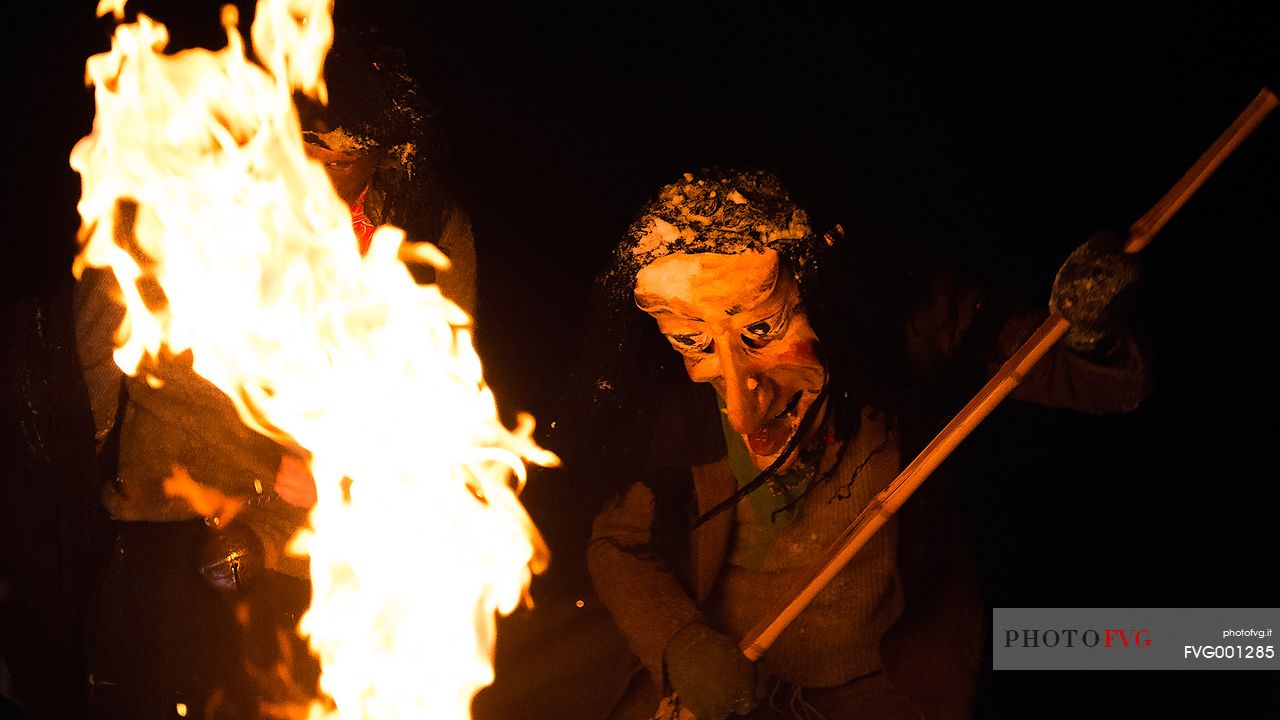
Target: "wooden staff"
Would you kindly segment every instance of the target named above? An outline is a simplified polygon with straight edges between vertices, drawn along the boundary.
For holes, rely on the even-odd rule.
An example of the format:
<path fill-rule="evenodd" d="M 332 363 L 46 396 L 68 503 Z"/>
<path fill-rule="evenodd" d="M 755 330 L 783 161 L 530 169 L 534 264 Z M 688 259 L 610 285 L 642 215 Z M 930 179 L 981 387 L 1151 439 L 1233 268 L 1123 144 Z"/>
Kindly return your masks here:
<path fill-rule="evenodd" d="M 782 632 L 923 483 L 928 477 L 1022 380 L 1031 369 L 1069 328 L 1069 322 L 1056 312 L 1049 317 L 1018 350 L 898 476 L 876 496 L 834 543 L 806 581 L 791 594 L 788 602 L 768 615 L 745 635 L 739 643 L 740 650 L 751 661 L 758 661 Z M 1131 226 L 1123 252 L 1131 254 L 1140 251 L 1217 168 L 1278 104 L 1277 96 L 1265 87 L 1198 160 L 1152 208 Z M 681 707 L 674 693 L 662 700 L 653 720 L 690 720 L 693 715 Z"/>
<path fill-rule="evenodd" d="M 810 577 L 792 596 L 789 602 L 756 625 L 740 642 L 740 649 L 749 660 L 757 661 L 782 632 L 943 461 L 960 442 L 1008 395 L 1070 326 L 1060 314 L 1053 313 L 953 419 L 884 490 L 876 496 L 836 541 Z M 1124 252 L 1135 253 L 1141 250 L 1208 177 L 1277 105 L 1277 96 L 1264 87 L 1249 105 L 1169 191 L 1130 228 Z"/>

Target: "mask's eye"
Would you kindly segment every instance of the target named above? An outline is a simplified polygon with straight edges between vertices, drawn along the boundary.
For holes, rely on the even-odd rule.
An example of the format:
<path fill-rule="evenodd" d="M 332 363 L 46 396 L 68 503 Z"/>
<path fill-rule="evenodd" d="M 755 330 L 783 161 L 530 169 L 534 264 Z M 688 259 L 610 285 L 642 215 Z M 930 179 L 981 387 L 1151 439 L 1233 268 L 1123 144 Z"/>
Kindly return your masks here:
<path fill-rule="evenodd" d="M 768 321 L 759 321 L 744 328 L 742 335 L 743 342 L 747 347 L 757 349 L 764 347 L 773 339 L 773 329 Z"/>
<path fill-rule="evenodd" d="M 689 334 L 670 334 L 666 336 L 675 349 L 685 354 L 709 354 L 714 352 L 713 341 L 702 334 L 696 333 Z"/>
<path fill-rule="evenodd" d="M 744 327 L 741 334 L 743 342 L 748 348 L 759 349 L 781 338 L 786 332 L 790 315 L 788 306 L 769 316 Z"/>

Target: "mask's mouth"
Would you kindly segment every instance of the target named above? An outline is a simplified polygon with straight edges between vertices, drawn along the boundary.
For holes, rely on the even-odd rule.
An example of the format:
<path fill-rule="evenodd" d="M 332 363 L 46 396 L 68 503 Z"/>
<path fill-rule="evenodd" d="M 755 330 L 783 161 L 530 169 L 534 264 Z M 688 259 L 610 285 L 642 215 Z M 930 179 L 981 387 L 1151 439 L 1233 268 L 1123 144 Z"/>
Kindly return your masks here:
<path fill-rule="evenodd" d="M 806 406 L 800 420 L 795 420 L 804 391 L 797 393 L 775 420 L 790 420 L 796 422 L 796 427 L 789 429 L 783 445 L 774 453 L 775 457 L 769 463 L 754 479 L 742 486 L 727 498 L 721 501 L 694 520 L 692 527 L 697 528 L 713 517 L 736 505 L 740 500 L 756 490 L 779 471 L 785 471 L 789 464 L 795 461 L 797 453 L 791 452 L 785 457 L 781 455 L 789 443 L 803 439 L 794 436 L 801 426 L 811 428 L 825 405 L 829 389 L 828 378 L 824 377 L 823 384 L 811 401 Z"/>
<path fill-rule="evenodd" d="M 781 412 L 744 437 L 752 453 L 758 457 L 767 457 L 775 455 L 781 451 L 796 430 L 798 422 L 797 410 L 803 391 L 797 391 Z"/>

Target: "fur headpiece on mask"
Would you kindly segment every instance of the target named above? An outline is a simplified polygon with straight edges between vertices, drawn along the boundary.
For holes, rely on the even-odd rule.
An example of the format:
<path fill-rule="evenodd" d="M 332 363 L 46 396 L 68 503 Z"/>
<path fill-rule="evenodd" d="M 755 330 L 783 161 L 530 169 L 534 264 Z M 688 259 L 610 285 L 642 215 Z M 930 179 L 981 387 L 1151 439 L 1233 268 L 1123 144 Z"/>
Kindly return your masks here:
<path fill-rule="evenodd" d="M 776 250 L 785 258 L 801 282 L 811 273 L 821 244 L 813 233 L 807 212 L 797 204 L 776 176 L 768 171 L 709 168 L 696 173 L 685 173 L 682 178 L 661 188 L 657 196 L 644 205 L 614 253 L 614 261 L 604 280 L 616 298 L 630 297 L 638 271 L 659 258 L 676 253 L 711 253 L 734 254 L 749 251 Z"/>
<path fill-rule="evenodd" d="M 325 80 L 330 94 L 327 106 L 300 100 L 300 117 L 308 140 L 341 152 L 371 152 L 377 154 L 385 167 L 400 167 L 412 175 L 420 158 L 438 164 L 441 153 L 434 130 L 431 103 L 410 73 L 410 63 L 405 52 L 391 43 L 382 30 L 365 24 L 351 27 L 336 22 L 334 40 L 325 62 Z"/>

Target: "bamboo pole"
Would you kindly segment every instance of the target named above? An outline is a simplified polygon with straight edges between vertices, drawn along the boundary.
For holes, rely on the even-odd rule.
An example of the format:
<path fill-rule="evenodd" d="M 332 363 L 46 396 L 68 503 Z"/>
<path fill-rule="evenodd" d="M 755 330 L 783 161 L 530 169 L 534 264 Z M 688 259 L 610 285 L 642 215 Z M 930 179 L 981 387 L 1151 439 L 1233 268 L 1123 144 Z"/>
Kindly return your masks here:
<path fill-rule="evenodd" d="M 1278 104 L 1278 98 L 1270 89 L 1263 87 L 1247 107 L 1173 187 L 1145 214 L 1131 226 L 1128 241 L 1123 249 L 1127 253 L 1135 253 L 1146 247 L 1151 239 L 1202 184 L 1209 176 L 1253 131 Z"/>
<path fill-rule="evenodd" d="M 1068 328 L 1069 322 L 1054 312 L 965 406 L 890 484 L 876 496 L 837 540 L 813 573 L 782 608 L 772 613 L 754 627 L 740 642 L 740 649 L 749 660 L 757 661 L 784 630 L 943 461 L 1018 384 Z M 1277 105 L 1277 96 L 1264 87 L 1251 103 L 1165 195 L 1130 228 L 1124 252 L 1133 253 L 1140 251 L 1212 173 Z"/>

